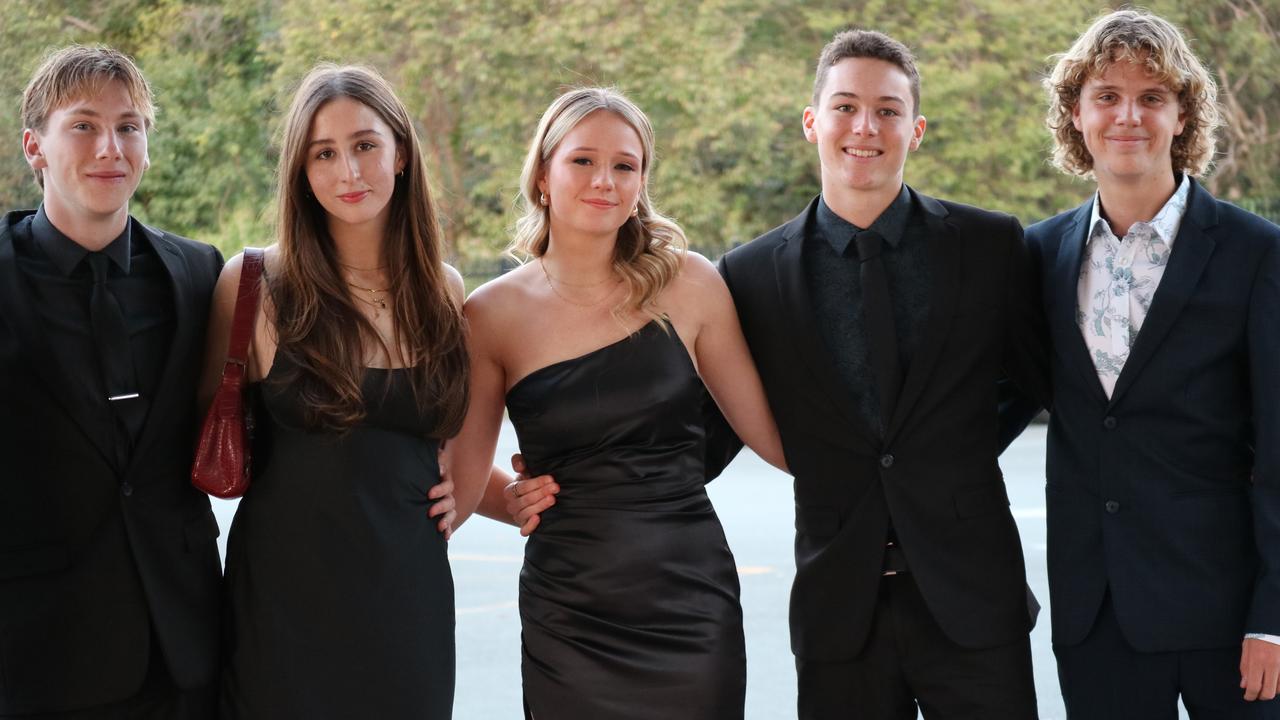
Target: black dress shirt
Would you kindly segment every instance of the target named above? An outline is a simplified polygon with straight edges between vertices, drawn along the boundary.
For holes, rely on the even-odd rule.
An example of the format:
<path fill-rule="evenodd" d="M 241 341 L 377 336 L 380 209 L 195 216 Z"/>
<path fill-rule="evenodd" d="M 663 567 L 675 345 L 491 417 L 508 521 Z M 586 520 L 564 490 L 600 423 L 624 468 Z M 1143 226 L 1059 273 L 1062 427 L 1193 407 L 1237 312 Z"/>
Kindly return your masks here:
<path fill-rule="evenodd" d="M 27 232 L 15 232 L 15 251 L 20 274 L 24 277 L 40 316 L 41 324 L 56 357 L 49 359 L 61 367 L 68 382 L 77 386 L 86 412 L 102 418 L 105 433 L 111 433 L 112 418 L 91 328 L 89 302 L 93 286 L 92 272 L 84 259 L 91 253 L 58 230 L 49 220 L 42 206 L 29 224 Z M 176 323 L 170 279 L 147 235 L 130 219 L 121 235 L 99 252 L 110 258 L 108 286 L 121 305 L 130 336 L 130 343 L 141 396 L 151 403 L 168 354 Z"/>
<path fill-rule="evenodd" d="M 862 314 L 862 296 L 859 259 L 853 236 L 864 229 L 875 230 L 885 239 L 882 260 L 888 280 L 899 352 L 904 377 L 913 356 L 920 346 L 930 307 L 931 268 L 927 229 L 911 190 L 904 184 L 899 194 L 869 228 L 859 228 L 839 216 L 820 198 L 805 244 L 804 265 L 818 328 L 829 350 L 838 374 L 852 397 L 857 413 L 872 428 L 883 435 L 878 395 L 868 356 L 868 347 Z"/>

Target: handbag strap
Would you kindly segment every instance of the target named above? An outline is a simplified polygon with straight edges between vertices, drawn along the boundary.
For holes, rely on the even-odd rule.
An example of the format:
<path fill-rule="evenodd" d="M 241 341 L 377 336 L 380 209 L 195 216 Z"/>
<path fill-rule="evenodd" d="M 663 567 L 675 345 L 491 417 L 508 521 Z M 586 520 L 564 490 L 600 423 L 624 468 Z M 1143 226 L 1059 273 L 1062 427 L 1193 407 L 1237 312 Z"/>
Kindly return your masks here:
<path fill-rule="evenodd" d="M 243 366 L 247 364 L 247 352 L 254 325 L 259 298 L 260 280 L 263 268 L 263 250 L 256 248 L 245 248 L 243 258 L 236 302 L 230 333 L 227 362 Z"/>

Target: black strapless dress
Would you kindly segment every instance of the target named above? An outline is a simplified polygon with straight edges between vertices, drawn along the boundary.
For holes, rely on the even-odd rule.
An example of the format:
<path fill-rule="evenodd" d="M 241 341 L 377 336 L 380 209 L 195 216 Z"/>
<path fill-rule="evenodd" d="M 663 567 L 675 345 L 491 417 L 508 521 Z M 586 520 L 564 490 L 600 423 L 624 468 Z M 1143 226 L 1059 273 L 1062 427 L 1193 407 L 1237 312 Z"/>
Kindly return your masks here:
<path fill-rule="evenodd" d="M 262 391 L 255 445 L 257 465 L 251 489 L 240 502 L 229 537 L 226 570 L 229 615 L 221 716 L 237 720 L 331 719 L 436 720 L 451 718 L 454 686 L 454 594 L 446 544 L 428 513 L 428 489 L 439 481 L 436 440 L 426 437 L 434 419 L 417 411 L 404 370 L 368 370 L 363 381 L 368 417 L 344 434 L 303 430 L 301 407 L 288 387 L 272 381 L 289 361 L 281 353 Z"/>
<path fill-rule="evenodd" d="M 527 712 L 536 720 L 721 720 L 741 720 L 744 712 L 745 652 L 736 565 L 705 489 L 702 407 L 704 388 L 680 339 L 654 322 L 628 338 L 579 357 L 539 369 L 518 382 L 507 394 L 507 406 L 528 468 L 536 474 L 552 473 L 562 489 L 527 543 L 520 581 L 520 610 L 523 627 L 522 671 Z"/>

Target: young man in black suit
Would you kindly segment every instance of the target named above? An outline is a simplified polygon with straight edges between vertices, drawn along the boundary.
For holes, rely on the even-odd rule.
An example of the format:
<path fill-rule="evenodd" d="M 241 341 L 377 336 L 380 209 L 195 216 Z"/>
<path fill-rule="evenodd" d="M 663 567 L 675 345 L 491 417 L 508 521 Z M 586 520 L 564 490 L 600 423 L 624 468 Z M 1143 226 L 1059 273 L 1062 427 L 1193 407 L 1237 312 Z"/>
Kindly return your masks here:
<path fill-rule="evenodd" d="M 1067 712 L 1073 720 L 1176 718 L 1179 694 L 1192 718 L 1279 718 L 1280 644 L 1280 264 L 1280 227 L 1213 197 L 1195 178 L 1210 167 L 1219 120 L 1214 82 L 1175 26 L 1146 12 L 1123 10 L 1100 17 L 1060 59 L 1047 81 L 1056 165 L 1068 174 L 1095 178 L 1098 191 L 1081 206 L 1028 228 L 1027 237 L 1040 278 L 1050 332 L 1053 408 L 1048 440 L 1048 546 L 1053 640 Z"/>
<path fill-rule="evenodd" d="M 73 46 L 51 54 L 28 84 L 22 100 L 23 149 L 44 195 L 39 210 L 10 212 L 0 220 L 0 455 L 5 463 L 0 502 L 0 718 L 210 718 L 215 714 L 214 681 L 217 663 L 219 559 L 216 544 L 218 528 L 207 497 L 189 485 L 191 454 L 197 424 L 196 385 L 202 361 L 208 303 L 223 260 L 215 249 L 144 225 L 129 216 L 128 203 L 148 165 L 147 136 L 153 125 L 152 90 L 131 60 L 114 50 Z"/>
<path fill-rule="evenodd" d="M 1021 229 L 1015 218 L 925 196 L 902 182 L 905 162 L 924 137 L 916 62 L 906 46 L 877 32 L 850 31 L 835 36 L 818 61 L 812 104 L 803 113 L 803 128 L 821 163 L 822 192 L 797 218 L 726 254 L 720 263 L 776 418 L 796 487 L 796 573 L 791 602 L 792 646 L 797 658 L 800 718 L 811 720 L 850 717 L 880 719 L 941 718 L 1035 719 L 1036 707 L 1028 635 L 1033 621 L 1021 547 L 997 460 L 997 383 L 1007 373 L 1026 391 L 1039 395 L 1046 366 Z"/>

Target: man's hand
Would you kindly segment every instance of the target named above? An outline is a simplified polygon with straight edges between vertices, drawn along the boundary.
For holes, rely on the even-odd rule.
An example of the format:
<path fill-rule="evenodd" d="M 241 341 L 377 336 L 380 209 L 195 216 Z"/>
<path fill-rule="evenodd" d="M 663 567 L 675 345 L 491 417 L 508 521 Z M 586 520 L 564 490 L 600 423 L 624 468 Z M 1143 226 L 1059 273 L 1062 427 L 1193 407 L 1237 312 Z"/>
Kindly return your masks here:
<path fill-rule="evenodd" d="M 456 503 L 453 493 L 455 485 L 449 476 L 442 455 L 438 463 L 440 470 L 440 481 L 429 489 L 427 496 L 429 500 L 433 500 L 428 512 L 428 518 L 440 518 L 437 525 L 438 531 L 442 533 L 445 540 L 450 540 L 452 533 L 452 525 L 457 516 Z"/>
<path fill-rule="evenodd" d="M 555 495 L 560 489 L 551 476 L 545 475 L 530 479 L 525 477 L 524 473 L 526 469 L 522 456 L 516 453 L 512 458 L 512 468 L 518 475 L 505 487 L 504 494 L 507 499 L 506 510 L 520 530 L 522 536 L 529 536 L 539 524 L 541 513 L 555 504 Z"/>
<path fill-rule="evenodd" d="M 1254 638 L 1248 638 L 1243 641 L 1242 655 L 1240 665 L 1241 680 L 1240 687 L 1245 690 L 1244 699 L 1248 701 L 1262 700 L 1269 701 L 1276 697 L 1280 683 L 1280 645 Z"/>

